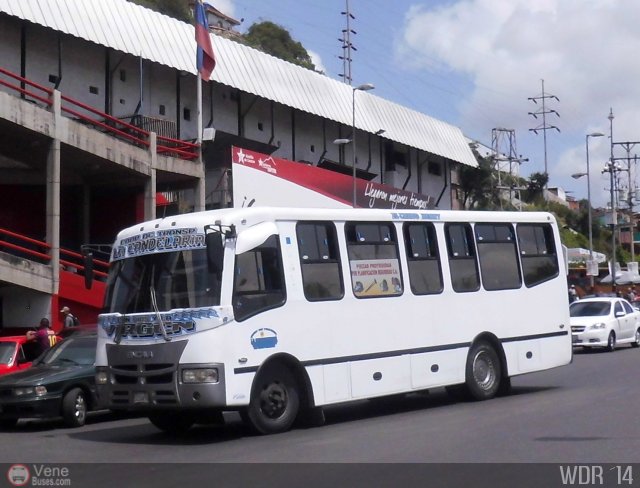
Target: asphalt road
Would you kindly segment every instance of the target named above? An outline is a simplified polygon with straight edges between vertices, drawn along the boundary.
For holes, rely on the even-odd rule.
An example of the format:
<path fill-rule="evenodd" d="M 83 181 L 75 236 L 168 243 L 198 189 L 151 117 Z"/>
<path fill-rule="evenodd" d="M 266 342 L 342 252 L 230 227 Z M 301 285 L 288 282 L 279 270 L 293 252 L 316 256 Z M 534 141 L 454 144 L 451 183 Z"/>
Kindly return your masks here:
<path fill-rule="evenodd" d="M 637 378 L 640 371 L 640 349 L 625 347 L 613 353 L 576 351 L 572 365 L 514 378 L 512 395 L 483 402 L 453 402 L 441 388 L 426 394 L 382 401 L 364 401 L 326 409 L 326 425 L 273 436 L 253 436 L 245 429 L 235 414 L 227 415 L 225 426 L 198 426 L 179 439 L 166 437 L 143 418 L 116 419 L 112 414 L 95 414 L 84 428 L 70 430 L 57 421 L 23 421 L 12 431 L 2 433 L 1 463 L 105 463 L 96 468 L 100 472 L 113 474 L 112 463 L 162 463 L 149 472 L 162 475 L 167 483 L 152 486 L 169 486 L 167 473 L 175 473 L 175 463 L 565 463 L 608 463 L 623 464 L 640 462 L 640 424 L 637 420 L 640 397 Z M 137 479 L 136 486 L 145 486 L 144 479 Z M 384 480 L 377 475 L 373 481 Z M 368 468 L 369 476 L 376 471 Z"/>

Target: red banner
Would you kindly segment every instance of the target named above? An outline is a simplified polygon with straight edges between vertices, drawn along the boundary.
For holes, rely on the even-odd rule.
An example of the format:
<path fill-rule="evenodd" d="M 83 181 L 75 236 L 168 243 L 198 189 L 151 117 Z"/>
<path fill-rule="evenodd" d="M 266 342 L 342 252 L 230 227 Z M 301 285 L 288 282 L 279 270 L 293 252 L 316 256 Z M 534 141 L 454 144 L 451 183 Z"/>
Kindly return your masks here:
<path fill-rule="evenodd" d="M 330 207 L 332 202 L 338 207 L 352 207 L 353 201 L 354 177 L 332 171 L 267 155 L 237 147 L 232 148 L 234 206 L 259 205 L 264 206 L 319 207 Z M 356 207 L 367 208 L 414 209 L 421 210 L 433 208 L 434 202 L 432 197 L 402 190 L 390 186 L 356 178 L 355 183 Z M 257 171 L 250 176 L 237 170 L 238 166 Z M 288 182 L 293 185 L 276 184 L 276 180 L 269 182 L 272 178 L 279 179 L 278 183 Z"/>

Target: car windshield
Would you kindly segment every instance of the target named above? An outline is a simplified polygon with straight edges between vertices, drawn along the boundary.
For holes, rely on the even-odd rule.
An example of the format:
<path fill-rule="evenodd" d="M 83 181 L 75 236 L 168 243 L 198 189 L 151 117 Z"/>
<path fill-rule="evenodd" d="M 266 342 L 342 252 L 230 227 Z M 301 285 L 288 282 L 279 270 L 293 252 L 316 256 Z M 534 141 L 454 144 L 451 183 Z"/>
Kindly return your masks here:
<path fill-rule="evenodd" d="M 93 365 L 95 361 L 97 337 L 74 337 L 63 340 L 44 354 L 39 362 L 40 364 L 73 365 Z"/>
<path fill-rule="evenodd" d="M 220 305 L 221 282 L 218 274 L 209 270 L 205 249 L 158 253 L 123 259 L 112 263 L 108 279 L 104 310 L 105 313 L 131 313 L 148 312 L 153 309 L 152 294 L 156 296 L 158 309 L 167 310 L 178 308 L 190 308 Z"/>
<path fill-rule="evenodd" d="M 582 302 L 578 301 L 570 305 L 570 316 L 573 317 L 601 316 L 605 316 L 609 315 L 611 307 L 611 303 L 606 301 Z"/>
<path fill-rule="evenodd" d="M 0 365 L 8 365 L 12 359 L 16 346 L 17 345 L 13 342 L 6 341 L 8 342 L 0 342 Z"/>

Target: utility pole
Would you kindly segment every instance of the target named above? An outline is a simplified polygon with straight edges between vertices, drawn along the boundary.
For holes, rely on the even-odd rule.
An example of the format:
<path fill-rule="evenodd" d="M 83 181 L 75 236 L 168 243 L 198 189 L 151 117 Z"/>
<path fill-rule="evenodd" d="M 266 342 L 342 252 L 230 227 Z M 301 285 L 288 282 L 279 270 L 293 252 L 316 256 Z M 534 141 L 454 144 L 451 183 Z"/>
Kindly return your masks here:
<path fill-rule="evenodd" d="M 345 27 L 342 31 L 342 37 L 338 39 L 342 44 L 342 55 L 338 57 L 343 61 L 343 72 L 338 76 L 341 76 L 344 83 L 351 85 L 352 81 L 352 70 L 351 66 L 352 62 L 352 51 L 358 51 L 351 41 L 351 35 L 357 35 L 356 31 L 351 28 L 351 21 L 355 20 L 355 16 L 350 12 L 349 0 L 346 0 L 346 9 L 340 13 L 345 16 Z"/>
<path fill-rule="evenodd" d="M 628 182 L 626 199 L 621 196 L 620 194 L 619 199 L 626 200 L 626 203 L 629 214 L 630 236 L 630 242 L 631 262 L 635 261 L 634 236 L 635 221 L 634 214 L 634 201 L 636 192 L 635 183 L 632 170 L 632 163 L 636 163 L 637 156 L 635 155 L 631 158 L 631 152 L 634 147 L 640 143 L 639 141 L 625 142 L 612 142 L 612 160 L 615 164 L 616 161 L 626 161 L 626 168 L 618 171 L 627 171 Z M 613 157 L 613 146 L 621 146 L 626 152 L 626 157 Z"/>
<path fill-rule="evenodd" d="M 518 200 L 521 200 L 520 186 L 516 184 L 516 180 L 519 176 L 519 164 L 529 160 L 517 155 L 515 129 L 495 128 L 492 131 L 492 142 L 493 158 L 495 165 L 494 169 L 498 174 L 498 190 L 509 189 L 509 202 L 511 203 L 514 190 L 517 191 Z M 503 185 L 502 180 L 502 174 L 504 166 L 500 163 L 508 163 L 508 186 Z M 502 199 L 500 199 L 501 210 L 502 208 Z"/>
<path fill-rule="evenodd" d="M 615 171 L 615 166 L 613 150 L 614 146 L 613 139 L 613 122 L 614 116 L 611 107 L 608 119 L 610 122 L 610 159 L 609 163 L 610 181 L 611 216 L 612 220 L 612 258 L 611 265 L 612 289 L 615 290 L 616 284 L 616 242 L 615 235 L 617 219 L 615 200 L 615 179 L 614 175 Z"/>
<path fill-rule="evenodd" d="M 543 132 L 544 148 L 544 162 L 545 174 L 548 178 L 547 146 L 546 132 L 549 130 L 554 129 L 560 132 L 560 129 L 556 126 L 547 124 L 547 114 L 554 114 L 559 118 L 559 113 L 555 110 L 547 108 L 546 100 L 550 99 L 554 99 L 559 102 L 559 98 L 554 95 L 545 93 L 544 83 L 544 79 L 541 80 L 542 90 L 542 94 L 536 97 L 529 97 L 528 100 L 532 101 L 536 104 L 541 100 L 541 109 L 534 112 L 527 113 L 537 119 L 540 115 L 542 119 L 542 124 L 534 128 L 528 130 L 533 132 L 537 135 L 539 130 Z"/>

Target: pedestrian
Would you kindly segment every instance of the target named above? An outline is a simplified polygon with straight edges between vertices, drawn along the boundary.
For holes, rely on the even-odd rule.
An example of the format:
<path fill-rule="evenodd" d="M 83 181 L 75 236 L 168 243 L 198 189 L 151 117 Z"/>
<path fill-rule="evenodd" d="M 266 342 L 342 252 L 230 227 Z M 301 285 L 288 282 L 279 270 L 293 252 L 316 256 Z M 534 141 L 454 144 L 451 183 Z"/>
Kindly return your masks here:
<path fill-rule="evenodd" d="M 576 290 L 575 285 L 571 284 L 573 285 L 570 285 L 568 293 L 569 293 L 569 303 L 572 303 L 578 299 L 577 291 Z"/>
<path fill-rule="evenodd" d="M 64 306 L 60 311 L 64 316 L 64 328 L 73 327 L 79 325 L 79 319 L 72 314 L 71 315 L 70 309 L 68 306 Z"/>
<path fill-rule="evenodd" d="M 34 341 L 37 345 L 37 352 L 36 357 L 39 356 L 50 349 L 56 342 L 57 338 L 53 330 L 50 329 L 50 321 L 46 318 L 41 318 L 37 331 L 30 331 L 26 334 L 28 341 Z"/>
<path fill-rule="evenodd" d="M 629 288 L 627 294 L 625 298 L 630 302 L 633 302 L 635 299 L 635 293 L 633 289 L 634 288 Z"/>

